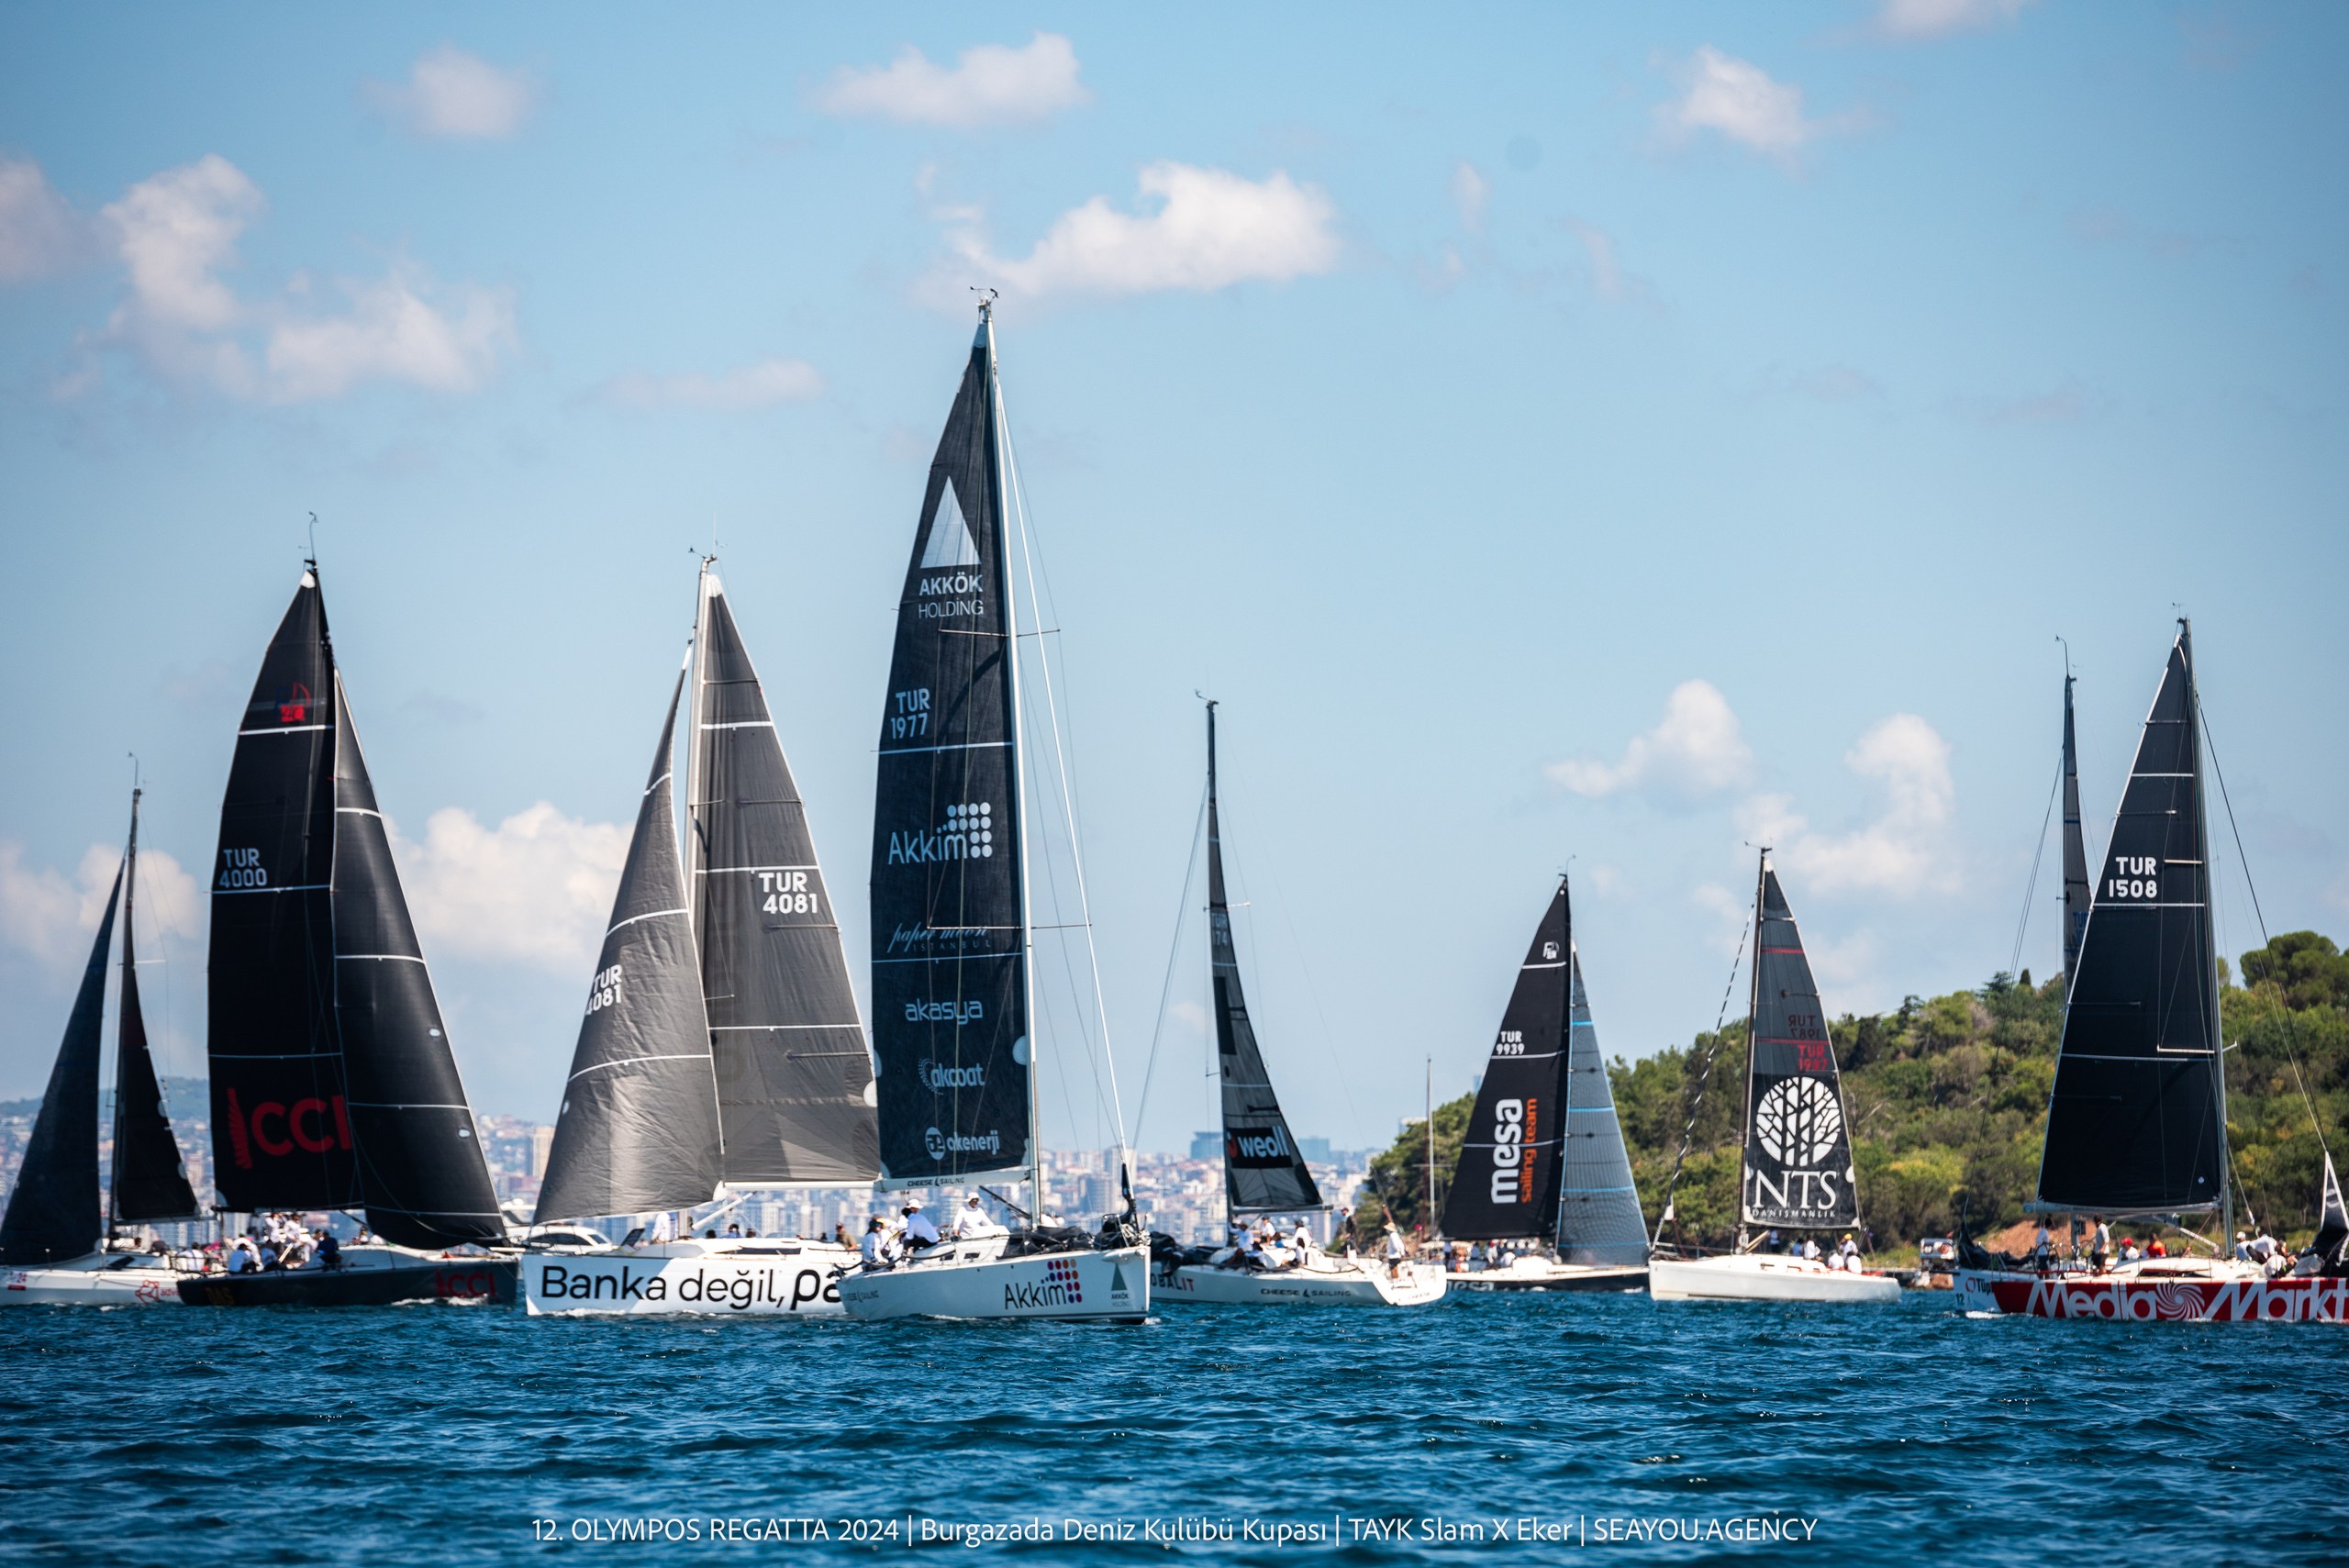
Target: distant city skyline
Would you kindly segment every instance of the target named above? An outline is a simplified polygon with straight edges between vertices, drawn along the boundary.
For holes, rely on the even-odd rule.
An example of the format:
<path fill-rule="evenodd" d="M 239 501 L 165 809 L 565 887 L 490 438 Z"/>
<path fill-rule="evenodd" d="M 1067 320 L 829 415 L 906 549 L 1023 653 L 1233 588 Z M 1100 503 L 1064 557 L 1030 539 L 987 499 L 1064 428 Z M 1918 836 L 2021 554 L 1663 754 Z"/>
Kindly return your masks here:
<path fill-rule="evenodd" d="M 380 12 L 17 7 L 0 18 L 0 705 L 18 762 L 0 784 L 0 1099 L 40 1093 L 142 773 L 141 979 L 163 1069 L 203 1072 L 206 895 L 236 717 L 314 538 L 350 695 L 473 1110 L 551 1121 L 644 768 L 693 609 L 694 553 L 715 547 L 801 789 L 862 989 L 874 768 L 895 592 L 981 287 L 993 288 L 1022 486 L 1041 539 L 1122 1106 L 1142 1147 L 1177 1152 L 1215 1118 L 1197 890 L 1183 892 L 1204 761 L 1197 692 L 1217 696 L 1235 921 L 1254 1020 L 1291 1123 L 1363 1150 L 1480 1071 L 1523 944 L 1563 869 L 1603 1049 L 1635 1058 L 1712 1027 L 1752 894 L 1753 844 L 1772 843 L 1831 1013 L 1865 1013 L 2059 962 L 2052 862 L 2025 891 L 2054 772 L 2065 659 L 2078 672 L 2083 792 L 2096 854 L 2180 608 L 2195 616 L 2203 696 L 2234 817 L 2216 823 L 2223 951 L 2296 928 L 2349 936 L 2349 836 L 2334 821 L 2349 740 L 2329 722 L 2349 653 L 2343 398 L 2349 284 L 2342 9 L 1831 0 L 1809 7 L 1486 7 L 1481 25 L 1430 30 L 1414 12 L 768 11 Z M 1091 1064 L 1058 1054 L 1039 1086 L 1048 1146 L 1108 1141 Z"/>

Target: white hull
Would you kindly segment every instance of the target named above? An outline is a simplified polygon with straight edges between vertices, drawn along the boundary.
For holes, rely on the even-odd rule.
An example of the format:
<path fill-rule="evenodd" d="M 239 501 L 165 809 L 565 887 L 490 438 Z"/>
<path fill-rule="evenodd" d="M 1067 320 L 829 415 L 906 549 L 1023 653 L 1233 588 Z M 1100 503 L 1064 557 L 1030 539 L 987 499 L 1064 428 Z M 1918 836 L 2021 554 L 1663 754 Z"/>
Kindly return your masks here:
<path fill-rule="evenodd" d="M 1648 1265 L 1605 1265 L 1567 1263 L 1542 1257 L 1518 1257 L 1503 1267 L 1451 1273 L 1447 1277 L 1453 1289 L 1488 1292 L 1570 1293 L 1633 1293 L 1648 1288 Z"/>
<path fill-rule="evenodd" d="M 137 1253 L 97 1253 L 57 1265 L 0 1268 L 0 1306 L 27 1305 L 125 1307 L 179 1305 L 177 1286 L 182 1274 L 161 1259 Z"/>
<path fill-rule="evenodd" d="M 830 1242 L 761 1239 L 744 1241 L 700 1240 L 627 1250 L 528 1253 L 521 1262 L 521 1294 L 529 1315 L 555 1315 L 841 1317 L 845 1312 L 838 1290 L 839 1276 L 860 1261 L 856 1251 Z"/>
<path fill-rule="evenodd" d="M 1850 1304 L 1897 1302 L 1900 1294 L 1899 1283 L 1890 1276 L 1830 1270 L 1821 1263 L 1782 1255 L 1745 1254 L 1686 1260 L 1656 1258 L 1650 1262 L 1650 1293 L 1655 1300 L 1744 1300 Z"/>
<path fill-rule="evenodd" d="M 1391 1279 L 1383 1260 L 1313 1257 L 1301 1266 L 1283 1270 L 1255 1271 L 1203 1264 L 1181 1265 L 1157 1282 L 1168 1299 L 1221 1305 L 1375 1307 L 1426 1306 L 1442 1298 L 1446 1291 L 1445 1276 L 1434 1264 L 1406 1262 Z"/>
<path fill-rule="evenodd" d="M 1145 1248 L 1134 1247 L 1108 1251 L 1075 1251 L 1003 1257 L 1001 1238 L 945 1248 L 932 1257 L 841 1278 L 838 1291 L 849 1316 L 863 1320 L 919 1317 L 969 1319 L 1139 1319 L 1148 1315 L 1151 1265 Z"/>

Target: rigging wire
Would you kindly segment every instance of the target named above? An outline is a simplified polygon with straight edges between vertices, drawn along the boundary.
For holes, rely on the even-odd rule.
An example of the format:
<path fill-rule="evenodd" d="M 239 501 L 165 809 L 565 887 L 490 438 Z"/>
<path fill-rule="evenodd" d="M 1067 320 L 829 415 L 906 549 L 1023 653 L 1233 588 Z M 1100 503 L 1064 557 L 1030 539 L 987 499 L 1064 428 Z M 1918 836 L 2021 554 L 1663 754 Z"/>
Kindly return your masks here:
<path fill-rule="evenodd" d="M 1692 1099 L 1681 1143 L 1666 1184 L 1653 1246 L 1660 1244 L 1664 1224 L 1675 1218 L 1673 1195 L 1691 1147 L 1696 1122 L 1698 1118 L 1721 1043 L 1726 1017 L 1742 965 L 1745 940 L 1753 929 L 1751 916 L 1742 922 L 1741 932 L 1712 1039 Z"/>

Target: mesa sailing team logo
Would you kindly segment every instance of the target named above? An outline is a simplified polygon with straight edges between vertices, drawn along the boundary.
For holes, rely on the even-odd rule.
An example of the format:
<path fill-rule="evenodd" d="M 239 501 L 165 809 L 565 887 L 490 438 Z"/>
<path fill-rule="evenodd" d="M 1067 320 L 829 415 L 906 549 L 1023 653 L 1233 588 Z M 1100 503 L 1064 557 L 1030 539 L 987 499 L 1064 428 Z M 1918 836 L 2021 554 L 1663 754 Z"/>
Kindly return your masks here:
<path fill-rule="evenodd" d="M 1842 1131 L 1843 1119 L 1834 1093 L 1819 1077 L 1798 1076 L 1783 1080 L 1765 1092 L 1754 1112 L 1755 1131 L 1762 1149 L 1770 1158 L 1796 1170 L 1815 1166 L 1832 1151 Z"/>
<path fill-rule="evenodd" d="M 942 824 L 934 831 L 890 832 L 886 864 L 920 863 L 993 857 L 992 802 L 981 802 L 948 805 Z"/>

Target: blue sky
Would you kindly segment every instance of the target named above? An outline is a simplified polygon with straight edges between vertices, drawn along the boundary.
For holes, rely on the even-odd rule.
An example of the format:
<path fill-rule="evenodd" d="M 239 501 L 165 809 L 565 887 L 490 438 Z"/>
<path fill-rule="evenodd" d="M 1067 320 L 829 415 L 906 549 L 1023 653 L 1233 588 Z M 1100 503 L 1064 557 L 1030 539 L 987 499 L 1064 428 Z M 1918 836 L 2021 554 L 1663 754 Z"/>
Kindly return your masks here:
<path fill-rule="evenodd" d="M 809 804 L 860 980 L 873 762 L 894 605 L 927 463 L 969 339 L 969 284 L 998 286 L 1007 395 L 1054 592 L 1105 980 L 1130 1111 L 1156 1018 L 1203 762 L 1197 689 L 1218 695 L 1244 960 L 1272 1065 L 1301 1131 L 1366 1143 L 1478 1065 L 1551 877 L 1573 857 L 1578 935 L 1606 1046 L 1636 1056 L 1711 1025 L 1765 835 L 1838 1013 L 1976 983 L 2009 963 L 2054 765 L 2064 635 L 2077 673 L 2092 853 L 2183 604 L 2196 617 L 2205 698 L 2269 928 L 2349 932 L 2349 832 L 2338 828 L 2343 628 L 2344 127 L 2338 8 L 1860 0 L 1801 6 L 1193 9 L 1178 18 L 1075 8 L 903 7 L 864 17 L 776 8 L 13 9 L 0 16 L 0 690 L 16 763 L 0 779 L 0 1095 L 39 1090 L 141 756 L 169 962 L 150 974 L 173 1072 L 201 1062 L 202 899 L 238 706 L 298 572 L 311 511 L 344 673 L 476 1106 L 551 1117 L 635 795 L 692 606 L 692 550 L 712 540 Z M 1144 1142 L 1171 1147 L 1208 1115 L 1194 1015 L 1167 1019 Z M 2054 967 L 2054 881 L 2044 868 L 2022 962 Z M 2228 951 L 2257 941 L 2238 867 L 2220 911 Z M 1048 1138 L 1093 1137 L 1084 1116 L 1047 1085 Z"/>

